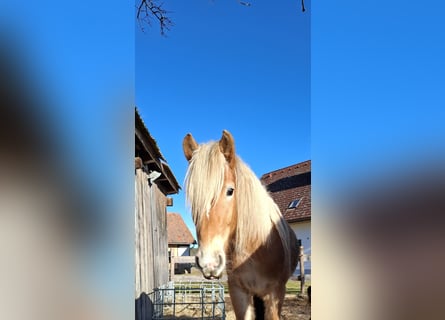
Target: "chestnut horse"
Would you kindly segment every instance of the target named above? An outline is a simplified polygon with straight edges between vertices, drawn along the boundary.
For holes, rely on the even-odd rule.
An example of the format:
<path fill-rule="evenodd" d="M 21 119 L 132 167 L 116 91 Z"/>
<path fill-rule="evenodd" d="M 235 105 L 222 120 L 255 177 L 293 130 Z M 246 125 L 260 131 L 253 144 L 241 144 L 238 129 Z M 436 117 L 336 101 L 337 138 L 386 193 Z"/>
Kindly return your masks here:
<path fill-rule="evenodd" d="M 220 278 L 224 269 L 227 269 L 229 291 L 237 320 L 264 319 L 279 320 L 284 297 L 286 283 L 297 265 L 297 249 L 296 236 L 281 214 L 278 208 L 260 181 L 251 170 L 235 153 L 234 139 L 230 133 L 224 130 L 220 141 L 198 145 L 191 134 L 187 134 L 183 141 L 184 154 L 189 163 L 185 181 L 185 192 L 196 228 L 199 245 L 196 261 L 205 278 L 210 279 Z"/>

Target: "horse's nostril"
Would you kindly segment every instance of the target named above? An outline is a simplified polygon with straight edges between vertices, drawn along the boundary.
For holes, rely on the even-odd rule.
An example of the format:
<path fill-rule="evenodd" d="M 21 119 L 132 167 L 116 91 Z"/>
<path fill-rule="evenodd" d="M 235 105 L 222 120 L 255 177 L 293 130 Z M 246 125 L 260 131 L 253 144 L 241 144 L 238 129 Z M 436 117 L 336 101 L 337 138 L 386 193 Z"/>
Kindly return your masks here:
<path fill-rule="evenodd" d="M 204 273 L 204 276 L 214 275 L 214 273 L 219 273 L 222 268 L 223 270 L 225 263 L 225 258 L 224 254 L 220 253 L 215 253 L 212 255 L 205 255 L 201 253 L 203 252 L 198 252 L 196 256 L 195 257 L 196 266 Z"/>

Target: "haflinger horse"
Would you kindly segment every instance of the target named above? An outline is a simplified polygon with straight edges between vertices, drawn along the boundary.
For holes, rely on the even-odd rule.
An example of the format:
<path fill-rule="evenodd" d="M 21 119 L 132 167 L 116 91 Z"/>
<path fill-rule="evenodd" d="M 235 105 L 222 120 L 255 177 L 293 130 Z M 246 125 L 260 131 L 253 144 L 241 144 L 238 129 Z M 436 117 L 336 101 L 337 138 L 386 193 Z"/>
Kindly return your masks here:
<path fill-rule="evenodd" d="M 285 293 L 285 284 L 297 266 L 297 244 L 295 234 L 282 216 L 277 206 L 253 171 L 235 154 L 234 138 L 225 129 L 219 142 L 210 142 L 198 145 L 190 133 L 183 139 L 183 150 L 186 158 L 189 162 L 185 182 L 186 197 L 191 209 L 193 220 L 196 227 L 199 246 L 196 261 L 205 278 L 210 279 L 220 278 L 225 267 L 227 271 L 230 297 L 238 320 L 264 319 L 279 320 Z"/>

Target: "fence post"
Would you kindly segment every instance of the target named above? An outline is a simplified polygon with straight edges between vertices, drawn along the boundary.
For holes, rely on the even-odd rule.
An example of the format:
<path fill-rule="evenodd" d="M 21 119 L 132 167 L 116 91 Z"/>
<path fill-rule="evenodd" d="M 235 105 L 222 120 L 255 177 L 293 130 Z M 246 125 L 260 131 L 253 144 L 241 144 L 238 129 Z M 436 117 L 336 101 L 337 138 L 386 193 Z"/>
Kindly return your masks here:
<path fill-rule="evenodd" d="M 301 295 L 305 294 L 304 293 L 305 275 L 304 265 L 305 257 L 304 252 L 304 248 L 301 244 L 299 247 L 299 255 L 300 273 L 300 287 Z"/>
<path fill-rule="evenodd" d="M 175 269 L 175 263 L 176 257 L 172 255 L 170 259 L 170 281 L 173 281 Z"/>

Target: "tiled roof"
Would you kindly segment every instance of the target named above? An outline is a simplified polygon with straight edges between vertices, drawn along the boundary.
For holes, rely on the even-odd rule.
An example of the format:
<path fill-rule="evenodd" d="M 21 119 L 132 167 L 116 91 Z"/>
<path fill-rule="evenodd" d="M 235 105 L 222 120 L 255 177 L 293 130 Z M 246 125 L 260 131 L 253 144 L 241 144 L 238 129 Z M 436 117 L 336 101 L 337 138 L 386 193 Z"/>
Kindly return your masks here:
<path fill-rule="evenodd" d="M 168 241 L 168 245 L 175 244 L 183 244 L 188 245 L 196 242 L 193 236 L 183 220 L 180 214 L 176 213 L 167 213 L 167 219 Z"/>
<path fill-rule="evenodd" d="M 264 174 L 261 178 L 262 183 L 264 184 L 272 197 L 277 204 L 281 212 L 287 221 L 290 222 L 302 221 L 311 219 L 311 160 L 310 160 Z M 289 204 L 296 199 L 300 199 L 300 202 L 296 208 L 288 208 Z"/>

